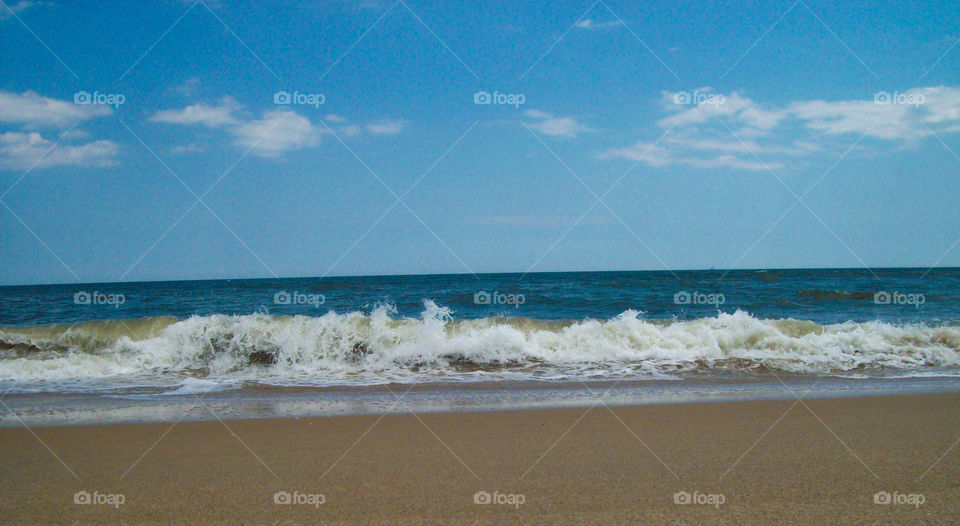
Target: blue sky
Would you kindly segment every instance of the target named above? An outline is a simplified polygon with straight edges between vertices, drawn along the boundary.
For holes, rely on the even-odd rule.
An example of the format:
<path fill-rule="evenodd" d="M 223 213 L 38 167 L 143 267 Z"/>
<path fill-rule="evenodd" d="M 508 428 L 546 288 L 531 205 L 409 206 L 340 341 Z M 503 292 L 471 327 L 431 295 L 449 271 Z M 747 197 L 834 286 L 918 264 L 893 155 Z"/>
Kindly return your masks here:
<path fill-rule="evenodd" d="M 3 1 L 0 28 L 0 284 L 254 277 L 523 271 L 792 267 L 960 266 L 960 39 L 958 2 L 895 2 L 867 7 L 818 1 L 790 2 L 543 2 L 477 5 L 473 2 L 292 2 L 277 6 L 228 1 L 76 3 Z"/>

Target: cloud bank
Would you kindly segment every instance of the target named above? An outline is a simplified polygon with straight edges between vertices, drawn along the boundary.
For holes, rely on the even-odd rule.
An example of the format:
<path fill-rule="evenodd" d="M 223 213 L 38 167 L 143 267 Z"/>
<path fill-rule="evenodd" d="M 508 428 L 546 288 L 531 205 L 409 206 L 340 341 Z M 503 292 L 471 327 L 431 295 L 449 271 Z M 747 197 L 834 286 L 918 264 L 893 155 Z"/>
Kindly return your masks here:
<path fill-rule="evenodd" d="M 278 157 L 285 153 L 319 145 L 323 135 L 333 132 L 339 135 L 354 136 L 365 132 L 375 135 L 390 135 L 400 133 L 408 124 L 402 120 L 381 120 L 362 126 L 346 124 L 347 119 L 338 115 L 326 115 L 325 120 L 339 128 L 333 128 L 328 124 L 318 124 L 286 107 L 266 111 L 258 118 L 252 116 L 232 97 L 225 97 L 215 104 L 198 103 L 178 109 L 160 110 L 148 119 L 153 122 L 181 125 L 197 125 L 226 132 L 237 146 L 249 149 L 253 154 L 265 157 Z"/>
<path fill-rule="evenodd" d="M 112 114 L 113 110 L 109 106 L 93 104 L 84 105 L 43 96 L 31 91 L 16 93 L 0 91 L 0 124 L 21 128 L 0 133 L 0 169 L 26 170 L 58 166 L 101 167 L 115 165 L 119 149 L 116 143 L 106 140 L 83 142 L 90 137 L 89 133 L 75 127 L 81 122 Z"/>
<path fill-rule="evenodd" d="M 662 106 L 669 114 L 655 123 L 664 133 L 659 141 L 639 141 L 631 145 L 606 149 L 597 155 L 602 158 L 620 158 L 644 162 L 653 166 L 684 165 L 705 168 L 729 168 L 752 170 L 783 167 L 786 158 L 806 156 L 834 146 L 840 136 L 850 135 L 849 143 L 861 136 L 881 141 L 908 144 L 934 135 L 960 132 L 960 88 L 938 86 L 911 89 L 901 93 L 878 92 L 872 100 L 797 101 L 778 107 L 753 100 L 739 93 L 719 94 L 707 87 L 690 92 L 662 93 Z"/>

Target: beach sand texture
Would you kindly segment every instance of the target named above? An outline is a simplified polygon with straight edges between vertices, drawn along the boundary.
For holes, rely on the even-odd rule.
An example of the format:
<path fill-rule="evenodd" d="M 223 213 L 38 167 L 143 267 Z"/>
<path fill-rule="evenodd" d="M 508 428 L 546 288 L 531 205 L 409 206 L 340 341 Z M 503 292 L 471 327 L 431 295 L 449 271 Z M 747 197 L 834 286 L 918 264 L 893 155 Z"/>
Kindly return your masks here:
<path fill-rule="evenodd" d="M 219 524 L 412 523 L 481 524 L 524 523 L 777 524 L 948 524 L 960 521 L 960 451 L 954 447 L 960 435 L 960 394 L 833 399 L 707 403 L 521 411 L 191 422 L 127 425 L 0 429 L 0 522 L 7 524 Z M 75 504 L 75 493 L 85 491 L 102 504 Z M 877 492 L 888 492 L 893 504 L 876 504 Z M 292 504 L 277 504 L 275 494 L 289 493 Z"/>

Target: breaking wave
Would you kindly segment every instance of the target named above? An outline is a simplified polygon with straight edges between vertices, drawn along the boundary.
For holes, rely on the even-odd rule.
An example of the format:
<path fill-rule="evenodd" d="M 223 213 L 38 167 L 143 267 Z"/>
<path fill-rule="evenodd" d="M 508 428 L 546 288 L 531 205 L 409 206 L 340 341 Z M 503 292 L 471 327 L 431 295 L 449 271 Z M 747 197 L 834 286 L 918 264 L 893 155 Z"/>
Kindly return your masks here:
<path fill-rule="evenodd" d="M 0 328 L 0 383 L 19 389 L 56 390 L 68 385 L 140 385 L 177 386 L 191 392 L 199 380 L 235 385 L 240 381 L 276 385 L 354 385 L 422 381 L 549 380 L 600 378 L 670 378 L 689 374 L 762 373 L 767 371 L 806 374 L 884 375 L 938 371 L 960 374 L 960 327 L 876 322 L 823 325 L 796 319 L 760 320 L 743 311 L 686 321 L 646 320 L 639 311 L 629 310 L 611 319 L 561 322 L 499 317 L 456 321 L 449 310 L 428 300 L 419 318 L 395 318 L 395 311 L 386 305 L 371 312 L 328 313 L 322 316 L 217 315 L 186 318 L 156 317 L 134 320 L 110 320 L 71 325 Z"/>

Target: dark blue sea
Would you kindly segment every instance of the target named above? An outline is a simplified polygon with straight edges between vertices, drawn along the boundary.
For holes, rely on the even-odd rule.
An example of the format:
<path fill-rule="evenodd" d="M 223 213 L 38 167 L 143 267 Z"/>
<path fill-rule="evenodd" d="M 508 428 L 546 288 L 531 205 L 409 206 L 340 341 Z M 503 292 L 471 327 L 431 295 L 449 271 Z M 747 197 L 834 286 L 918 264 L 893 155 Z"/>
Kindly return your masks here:
<path fill-rule="evenodd" d="M 441 275 L 303 278 L 84 284 L 0 287 L 0 326 L 35 326 L 115 319 L 138 319 L 159 316 L 186 318 L 193 316 L 268 314 L 280 316 L 321 316 L 327 313 L 369 312 L 388 305 L 394 318 L 419 318 L 426 299 L 449 309 L 454 319 L 474 319 L 497 316 L 562 321 L 609 319 L 629 310 L 640 312 L 645 319 L 684 320 L 742 311 L 758 318 L 807 320 L 822 324 L 866 321 L 945 323 L 960 321 L 960 268 L 937 268 L 933 269 L 854 269 L 613 272 L 578 272 L 519 274 Z M 110 302 L 109 295 L 123 295 L 124 302 Z M 91 296 L 89 302 L 75 301 L 76 294 Z M 490 296 L 489 303 L 482 303 L 485 292 Z"/>
<path fill-rule="evenodd" d="M 813 397 L 960 390 L 960 269 L 866 269 L 609 272 L 264 279 L 0 287 L 0 387 L 5 395 L 0 425 L 13 425 L 10 410 L 32 425 L 118 421 L 148 421 L 210 417 L 193 399 L 203 396 L 203 407 L 234 417 L 536 407 L 594 404 L 602 397 L 610 403 L 652 403 L 672 401 L 785 397 L 801 392 Z"/>

